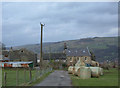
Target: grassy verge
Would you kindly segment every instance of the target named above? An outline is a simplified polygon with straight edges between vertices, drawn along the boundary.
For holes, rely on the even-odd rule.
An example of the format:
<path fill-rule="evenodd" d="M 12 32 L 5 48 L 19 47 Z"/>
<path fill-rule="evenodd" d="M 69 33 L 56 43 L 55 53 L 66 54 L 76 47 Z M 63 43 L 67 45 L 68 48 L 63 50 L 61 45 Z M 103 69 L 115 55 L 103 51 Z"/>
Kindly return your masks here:
<path fill-rule="evenodd" d="M 79 77 L 72 75 L 70 75 L 72 80 L 72 85 L 75 86 L 118 86 L 118 70 L 116 69 L 111 69 L 109 70 L 104 70 L 104 75 L 99 77 L 100 78 L 96 78 L 84 79 L 80 79 Z"/>
<path fill-rule="evenodd" d="M 39 83 L 44 80 L 47 76 L 53 72 L 52 70 L 51 72 L 49 72 L 45 74 L 41 77 L 39 78 L 35 81 L 30 84 L 26 84 L 25 86 L 34 86 L 34 85 Z"/>
<path fill-rule="evenodd" d="M 6 79 L 6 86 L 16 86 L 16 71 L 17 69 L 13 69 L 12 68 L 8 69 L 2 69 L 2 81 L 3 79 L 2 83 L 4 87 L 4 72 L 8 73 L 7 74 Z M 29 70 L 26 70 L 26 75 L 24 78 L 24 69 L 18 69 L 19 71 L 18 72 L 19 76 L 18 77 L 19 80 L 18 85 L 20 85 L 26 82 L 29 82 L 30 78 L 29 77 Z M 32 72 L 32 80 L 35 76 L 36 71 L 34 70 L 30 71 Z M 26 79 L 26 80 L 23 79 L 27 78 Z"/>
<path fill-rule="evenodd" d="M 8 73 L 7 74 L 6 81 L 6 86 L 16 86 L 16 71 L 17 69 L 9 68 L 10 69 L 2 69 L 2 78 L 3 82 L 2 80 L 2 86 L 4 86 L 4 72 Z M 18 72 L 19 74 L 18 78 L 19 80 L 18 85 L 21 86 L 28 85 L 28 84 L 30 80 L 30 75 L 29 77 L 30 73 L 30 72 L 27 68 L 26 70 L 26 74 L 24 77 L 24 69 L 18 69 L 20 71 Z M 32 79 L 33 81 L 36 77 L 36 72 L 37 74 L 36 70 L 34 70 L 30 71 L 32 72 Z M 48 74 L 49 76 L 49 73 L 44 74 L 46 75 L 41 76 L 40 80 L 44 79 Z M 30 84 L 31 85 L 34 83 Z M 39 81 L 39 80 L 38 79 L 38 81 Z"/>

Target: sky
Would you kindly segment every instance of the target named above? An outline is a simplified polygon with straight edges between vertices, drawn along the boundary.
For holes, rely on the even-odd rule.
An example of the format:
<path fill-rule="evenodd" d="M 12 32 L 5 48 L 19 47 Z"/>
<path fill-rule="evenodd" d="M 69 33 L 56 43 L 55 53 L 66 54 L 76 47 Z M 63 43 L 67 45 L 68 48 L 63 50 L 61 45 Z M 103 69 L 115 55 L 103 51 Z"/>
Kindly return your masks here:
<path fill-rule="evenodd" d="M 109 37 L 118 36 L 118 3 L 116 2 L 53 2 L 8 2 L 10 3 L 4 2 L 2 5 L 2 41 L 5 45 L 9 47 L 12 46 L 16 46 L 30 44 L 36 44 L 40 43 L 40 22 L 45 24 L 43 31 L 43 42 L 54 42 L 67 40 L 71 40 L 84 38 L 95 37 Z"/>

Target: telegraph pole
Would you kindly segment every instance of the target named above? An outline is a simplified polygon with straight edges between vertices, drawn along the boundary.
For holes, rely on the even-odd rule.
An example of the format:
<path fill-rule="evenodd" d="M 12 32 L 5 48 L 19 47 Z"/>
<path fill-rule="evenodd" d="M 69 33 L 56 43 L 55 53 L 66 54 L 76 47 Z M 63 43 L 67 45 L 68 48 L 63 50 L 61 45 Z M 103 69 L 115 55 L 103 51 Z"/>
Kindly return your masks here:
<path fill-rule="evenodd" d="M 42 38 L 43 32 L 42 34 L 43 30 L 43 27 L 45 24 L 40 23 L 41 27 L 41 40 L 40 53 L 40 67 L 42 70 L 42 64 L 43 66 L 42 62 L 43 63 L 42 50 Z"/>

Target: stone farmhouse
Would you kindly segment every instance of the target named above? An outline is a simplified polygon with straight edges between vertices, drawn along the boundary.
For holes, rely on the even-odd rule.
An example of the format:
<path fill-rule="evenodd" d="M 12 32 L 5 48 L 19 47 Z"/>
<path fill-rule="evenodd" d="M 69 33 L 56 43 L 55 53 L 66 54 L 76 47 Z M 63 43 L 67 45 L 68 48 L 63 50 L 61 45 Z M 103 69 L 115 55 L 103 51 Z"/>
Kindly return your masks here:
<path fill-rule="evenodd" d="M 90 65 L 90 64 L 92 60 L 91 59 L 91 55 L 88 49 L 86 48 L 82 49 L 76 49 L 72 50 L 74 49 L 70 50 L 71 49 L 67 50 L 66 51 L 67 61 L 67 65 L 70 66 L 74 66 L 80 58 L 82 64 L 85 65 Z"/>

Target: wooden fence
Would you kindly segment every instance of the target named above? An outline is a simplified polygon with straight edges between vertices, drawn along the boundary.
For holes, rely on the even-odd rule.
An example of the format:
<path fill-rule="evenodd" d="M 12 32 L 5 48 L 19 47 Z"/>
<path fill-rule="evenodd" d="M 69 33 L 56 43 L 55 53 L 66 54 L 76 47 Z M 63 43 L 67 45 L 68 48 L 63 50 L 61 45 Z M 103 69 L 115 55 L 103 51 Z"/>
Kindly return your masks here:
<path fill-rule="evenodd" d="M 32 83 L 33 82 L 45 74 L 52 71 L 52 68 L 49 68 L 41 70 L 39 69 L 33 69 L 35 70 L 31 69 L 21 69 L 23 70 L 19 69 L 14 70 L 14 72 L 12 71 L 7 71 L 9 72 L 5 71 L 4 71 L 3 75 L 4 73 L 3 80 L 3 86 L 21 86 L 25 84 Z M 12 80 L 12 82 L 9 81 Z"/>

